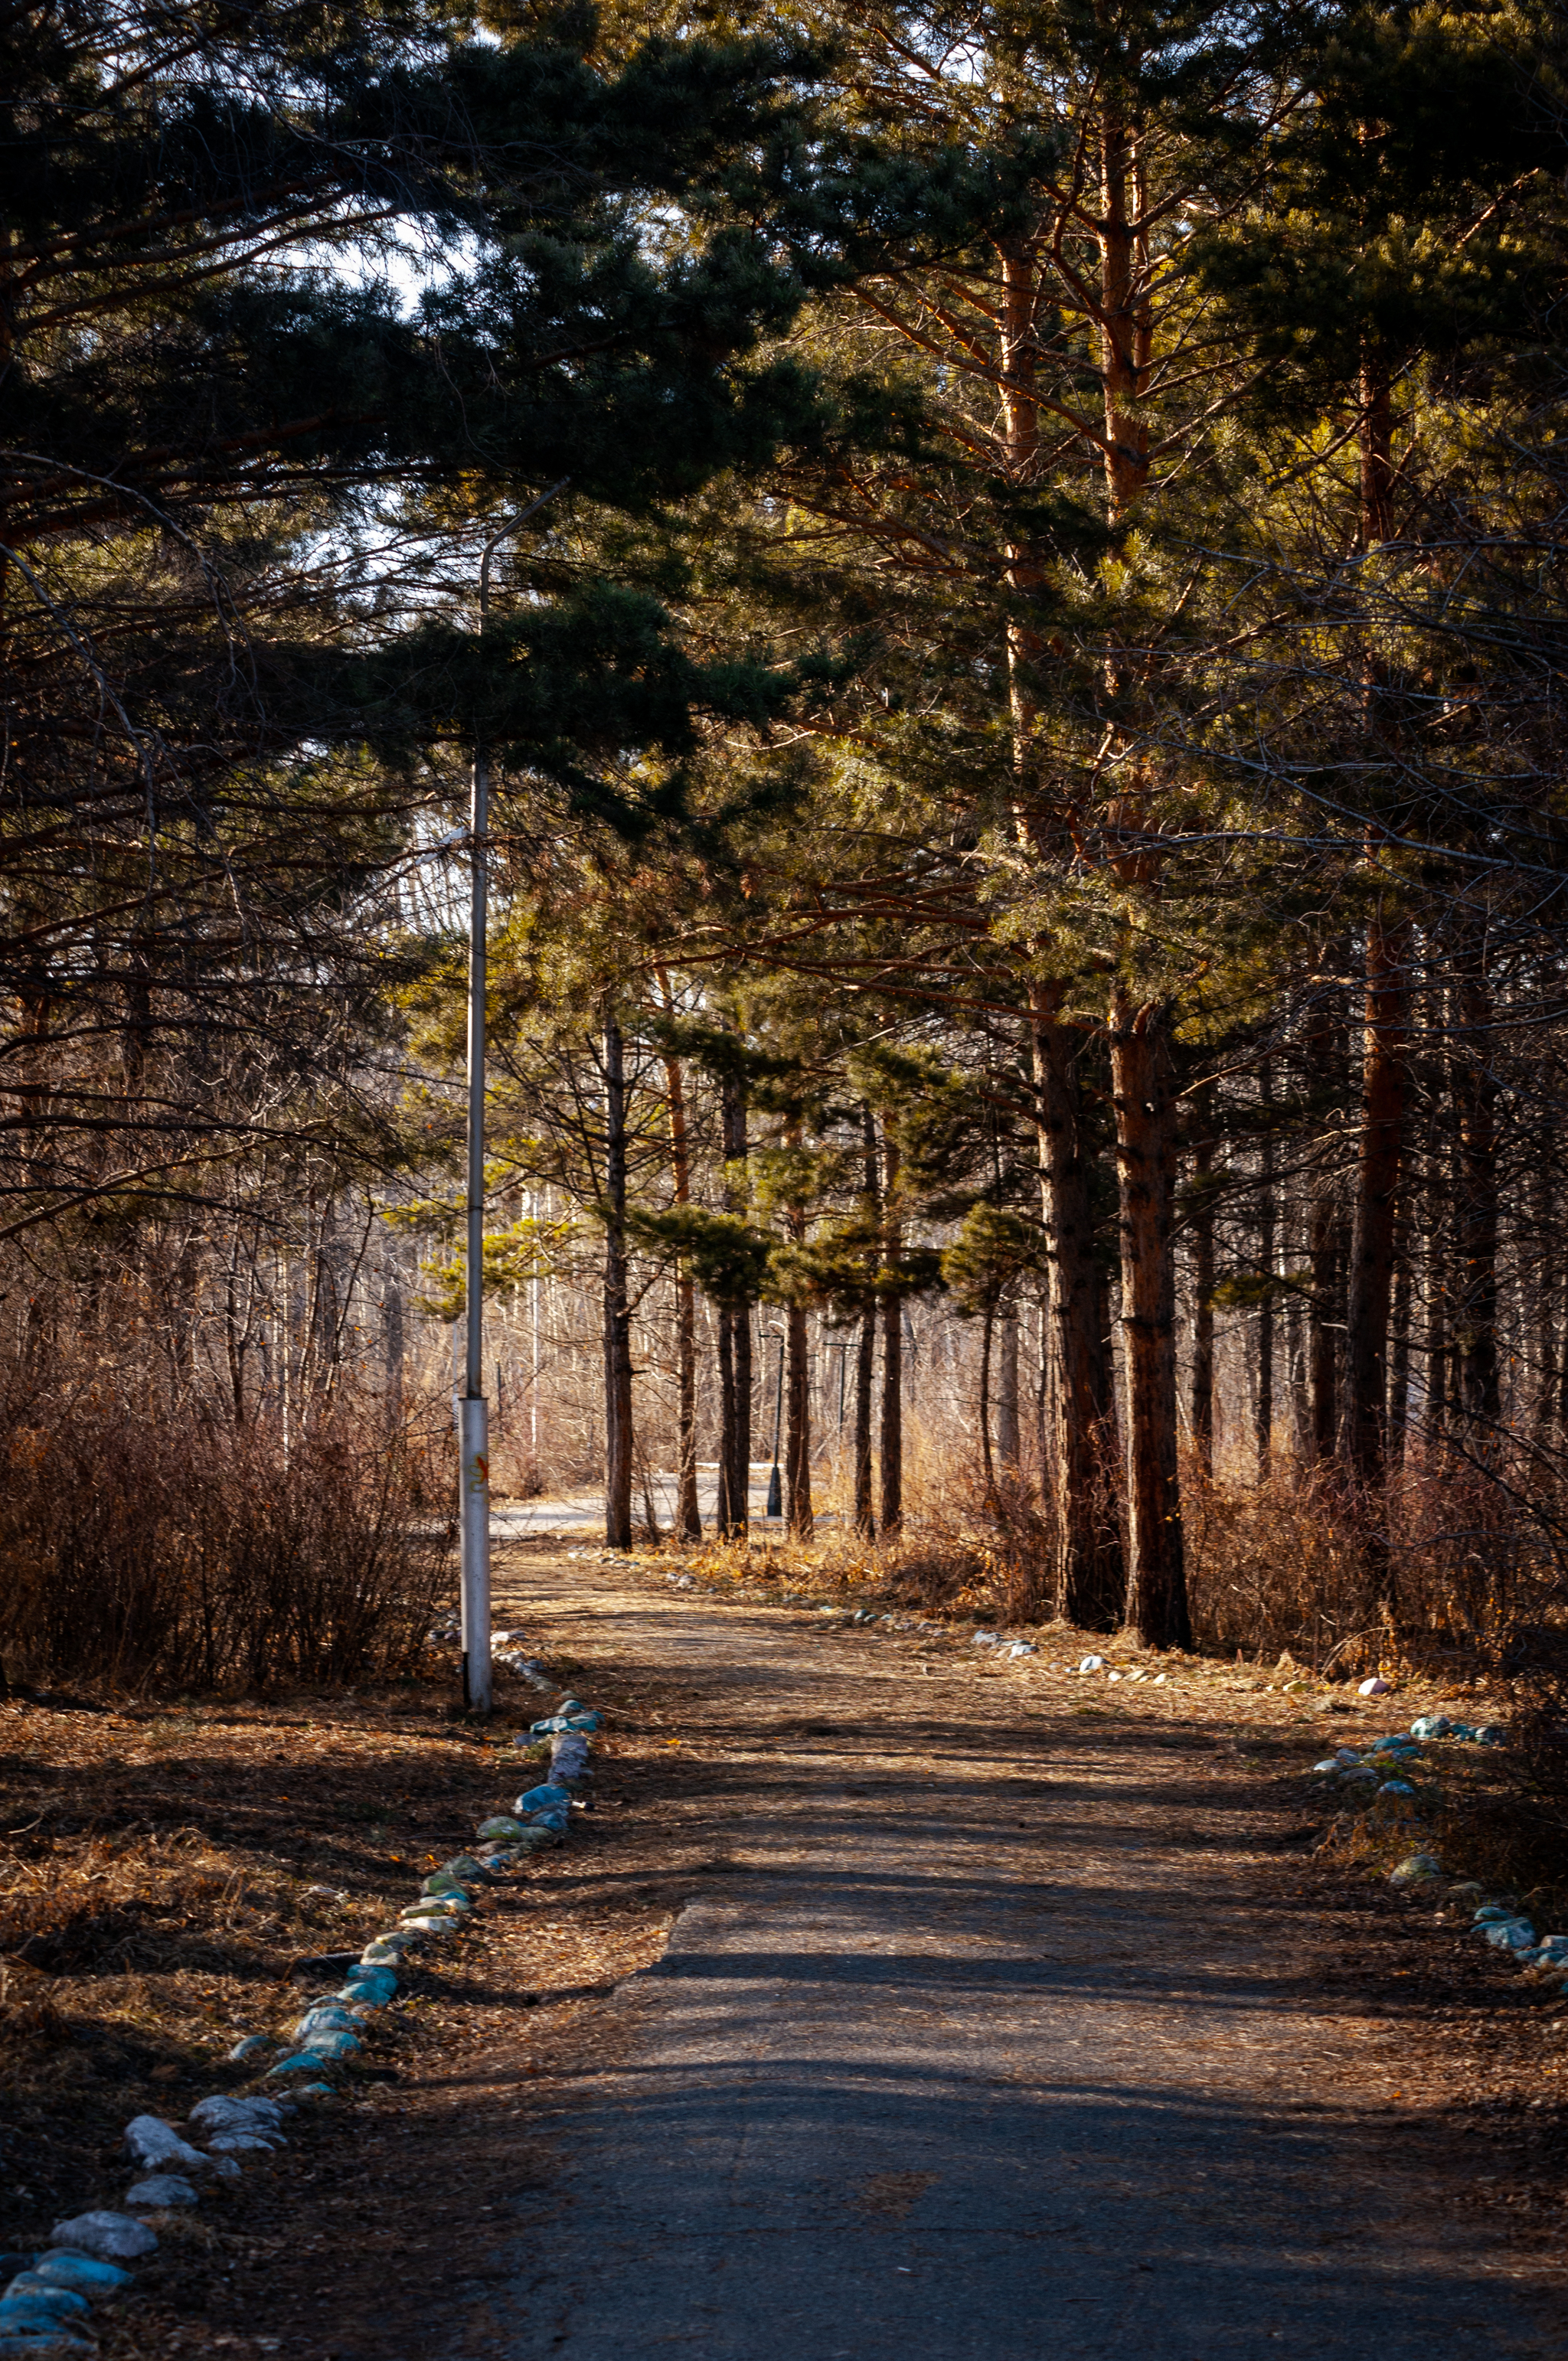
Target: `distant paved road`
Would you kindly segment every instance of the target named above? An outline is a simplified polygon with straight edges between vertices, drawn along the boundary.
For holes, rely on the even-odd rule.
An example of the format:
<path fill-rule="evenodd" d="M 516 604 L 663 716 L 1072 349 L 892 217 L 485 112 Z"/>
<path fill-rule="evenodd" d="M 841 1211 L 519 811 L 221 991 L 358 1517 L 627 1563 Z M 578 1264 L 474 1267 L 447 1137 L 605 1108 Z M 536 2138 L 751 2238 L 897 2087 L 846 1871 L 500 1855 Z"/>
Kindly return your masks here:
<path fill-rule="evenodd" d="M 604 1533 L 605 1496 L 602 1487 L 527 1500 L 503 1499 L 492 1507 L 492 1532 L 497 1543 L 546 1533 Z M 666 1472 L 652 1477 L 653 1508 L 666 1532 L 674 1527 L 677 1478 Z M 765 1463 L 754 1463 L 749 1500 L 750 1517 L 760 1529 L 766 1523 L 769 1471 Z M 698 1476 L 699 1510 L 706 1527 L 710 1528 L 717 1512 L 717 1470 L 703 1467 Z M 634 1518 L 641 1518 L 643 1506 L 640 1492 L 634 1496 Z"/>

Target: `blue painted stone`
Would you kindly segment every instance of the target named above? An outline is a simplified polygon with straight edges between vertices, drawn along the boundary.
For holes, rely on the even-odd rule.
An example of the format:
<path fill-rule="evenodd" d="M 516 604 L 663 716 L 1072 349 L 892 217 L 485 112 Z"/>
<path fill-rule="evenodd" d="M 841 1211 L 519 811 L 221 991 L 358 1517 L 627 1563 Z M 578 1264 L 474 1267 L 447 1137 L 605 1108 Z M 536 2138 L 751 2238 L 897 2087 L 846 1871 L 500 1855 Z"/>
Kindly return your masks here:
<path fill-rule="evenodd" d="M 85 2314 L 92 2308 L 89 2297 L 81 2290 L 42 2275 L 36 2268 L 17 2275 L 11 2282 L 0 2302 L 8 2304 L 14 2301 L 35 2301 L 51 2307 L 60 2316 Z"/>
<path fill-rule="evenodd" d="M 421 1939 L 418 1930 L 399 1928 L 378 1936 L 367 1945 L 361 1954 L 361 1964 L 373 1966 L 400 1964 L 405 1952 L 417 1948 Z"/>
<path fill-rule="evenodd" d="M 313 2031 L 305 2039 L 303 2047 L 318 2069 L 323 2059 L 343 2060 L 360 2054 L 364 2045 L 354 2034 L 344 2030 L 323 2029 L 318 2032 Z"/>
<path fill-rule="evenodd" d="M 314 2033 L 332 2031 L 356 2032 L 363 2021 L 352 2015 L 346 2007 L 329 2005 L 312 2008 L 294 2026 L 294 2038 L 306 2046 L 310 2046 L 307 2037 Z"/>
<path fill-rule="evenodd" d="M 394 1997 L 398 1989 L 398 1978 L 390 1969 L 361 1967 L 351 1971 L 338 1994 L 339 1998 L 361 2001 L 372 2005 L 383 2005 Z"/>
<path fill-rule="evenodd" d="M 18 2312 L 27 2312 L 42 2325 L 52 2320 L 72 2321 L 84 2318 L 92 2309 L 86 2297 L 74 2290 L 39 2279 L 35 2272 L 20 2274 L 0 2299 L 0 2326 L 7 2325 Z"/>
<path fill-rule="evenodd" d="M 115 2210 L 96 2209 L 53 2224 L 52 2238 L 57 2246 L 95 2255 L 104 2259 L 127 2260 L 155 2252 L 159 2245 L 157 2235 L 146 2224 Z"/>
<path fill-rule="evenodd" d="M 550 1810 L 569 1808 L 571 1799 L 569 1790 L 554 1784 L 544 1784 L 530 1789 L 518 1796 L 514 1808 L 521 1817 Z"/>
<path fill-rule="evenodd" d="M 113 2264 L 64 2248 L 50 2248 L 39 2254 L 32 2267 L 34 2273 L 47 2280 L 73 2289 L 86 2296 L 107 2295 L 134 2283 L 133 2275 Z"/>
<path fill-rule="evenodd" d="M 200 2193 L 192 2181 L 181 2175 L 159 2173 L 137 2180 L 126 2193 L 125 2202 L 127 2206 L 162 2210 L 181 2206 L 196 2206 L 200 2202 Z"/>

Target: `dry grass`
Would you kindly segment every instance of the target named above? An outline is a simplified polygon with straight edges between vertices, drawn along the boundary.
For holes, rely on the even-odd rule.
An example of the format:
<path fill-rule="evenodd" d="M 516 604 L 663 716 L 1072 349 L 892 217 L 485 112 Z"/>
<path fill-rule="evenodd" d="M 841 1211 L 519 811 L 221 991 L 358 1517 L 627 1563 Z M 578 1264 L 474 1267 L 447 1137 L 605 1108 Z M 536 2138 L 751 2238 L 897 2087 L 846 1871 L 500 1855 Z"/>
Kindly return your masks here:
<path fill-rule="evenodd" d="M 281 2030 L 300 2004 L 287 1970 L 302 1953 L 358 1941 L 425 1863 L 466 1839 L 476 1817 L 516 1787 L 518 1753 L 446 1715 L 455 1686 L 449 1663 L 401 1684 L 348 1694 L 301 1691 L 271 1703 L 0 1709 L 9 1982 L 1 2042 L 9 2093 L 5 2244 L 34 2246 L 60 2213 L 119 2198 L 128 2179 L 118 2135 L 133 2112 L 183 2113 L 201 2090 L 245 2086 L 222 2057 L 240 2029 Z M 241 2201 L 216 2191 L 196 2219 L 173 2221 L 123 2317 L 101 2321 L 106 2354 L 129 2361 L 226 2348 L 322 2355 L 375 2347 L 401 2304 L 430 2306 L 398 2350 L 436 2349 L 451 2257 L 495 2209 L 507 2222 L 532 2174 L 548 2193 L 553 2108 L 576 2103 L 584 2071 L 602 2071 L 621 2020 L 603 2003 L 608 1987 L 659 1953 L 673 1914 L 716 1866 L 713 1809 L 733 1809 L 735 1771 L 720 1748 L 703 1764 L 685 1689 L 619 1653 L 622 1637 L 564 1565 L 544 1594 L 571 1602 L 571 1620 L 544 1611 L 546 1653 L 563 1679 L 583 1647 L 594 1697 L 613 1709 L 595 1811 L 567 1847 L 499 1896 L 487 1935 L 419 1966 L 355 2085 L 354 2135 L 301 2120 L 287 2156 L 247 2174 Z M 681 1563 L 733 1591 L 891 1605 L 896 1565 L 832 1543 L 817 1550 L 648 1554 L 649 1573 Z M 1183 1661 L 1159 1710 L 1204 1718 L 1293 1779 L 1312 1726 L 1268 1675 L 1244 1665 Z M 970 1681 L 1004 1683 L 959 1631 L 932 1649 Z M 506 1561 L 498 1564 L 499 1612 L 534 1627 L 537 1581 L 509 1598 Z M 67 1935 L 52 1969 L 18 1963 L 14 1944 Z M 532 1695 L 501 1682 L 502 1737 L 537 1708 Z M 1068 1712 L 1104 1710 L 1111 1694 L 1054 1684 Z M 1328 1726 L 1365 1737 L 1382 1720 L 1365 1707 Z M 1470 1946 L 1462 1971 L 1482 1982 L 1503 1971 Z M 1387 1917 L 1389 1898 L 1353 1877 L 1346 1886 Z M 1470 1753 L 1464 1769 L 1490 1782 L 1499 1758 Z M 123 1923 L 89 1932 L 84 1919 L 114 1911 Z"/>
<path fill-rule="evenodd" d="M 0 2246 L 37 2246 L 57 2217 L 124 2194 L 123 2125 L 137 2111 L 181 2114 L 203 2090 L 247 2087 L 247 2070 L 225 2061 L 241 2033 L 284 2034 L 301 2002 L 291 1967 L 313 1953 L 357 1949 L 413 1891 L 415 1878 L 471 1839 L 474 1824 L 515 1785 L 511 1755 L 451 1714 L 452 1675 L 429 1663 L 419 1678 L 355 1695 L 299 1692 L 275 1703 L 149 1705 L 13 1702 L 0 1708 L 0 2066 L 6 2095 Z M 532 1693 L 517 1692 L 509 1728 L 534 1710 Z"/>
<path fill-rule="evenodd" d="M 1510 1633 L 1552 1594 L 1557 1578 L 1532 1523 L 1486 1476 L 1464 1466 L 1434 1467 L 1413 1455 L 1391 1484 L 1384 1515 L 1391 1544 L 1391 1599 L 1381 1598 L 1368 1543 L 1366 1510 L 1347 1494 L 1336 1469 L 1305 1470 L 1281 1463 L 1266 1484 L 1245 1486 L 1206 1479 L 1193 1465 L 1183 1470 L 1183 1509 L 1194 1622 L 1204 1645 L 1217 1653 L 1243 1652 L 1262 1661 L 1285 1647 L 1315 1669 L 1344 1675 L 1403 1663 L 1437 1670 L 1495 1664 Z"/>

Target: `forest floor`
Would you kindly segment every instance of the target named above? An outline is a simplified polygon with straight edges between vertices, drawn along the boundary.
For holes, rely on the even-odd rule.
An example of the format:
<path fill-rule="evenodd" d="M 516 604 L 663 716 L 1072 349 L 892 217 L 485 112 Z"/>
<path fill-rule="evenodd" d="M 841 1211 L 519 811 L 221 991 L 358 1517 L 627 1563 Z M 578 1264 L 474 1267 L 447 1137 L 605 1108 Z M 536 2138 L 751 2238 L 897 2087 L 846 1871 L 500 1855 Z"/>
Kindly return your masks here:
<path fill-rule="evenodd" d="M 670 1554 L 627 1563 L 540 1540 L 499 1554 L 496 1617 L 609 1715 L 594 1799 L 565 1848 L 496 1898 L 478 1938 L 417 1969 L 343 2098 L 295 2121 L 288 2151 L 180 2219 L 100 2344 L 107 2361 L 219 2351 L 350 2361 L 654 2354 L 682 2344 L 718 2361 L 857 2356 L 1097 2356 L 1135 2340 L 1156 2361 L 1252 2360 L 1282 2341 L 1335 2354 L 1560 2353 L 1568 2325 L 1568 2005 L 1383 1882 L 1375 1848 L 1330 1826 L 1305 1771 L 1327 1741 L 1396 1728 L 1437 1699 L 1425 1688 L 1328 1717 L 1251 1668 L 1162 1658 L 1166 1686 L 1081 1680 L 1068 1635 L 1003 1664 L 951 1633 L 847 1628 L 765 1583 L 675 1588 Z M 107 1710 L 89 1699 L 11 1700 L 0 1751 L 8 1847 L 4 2009 L 5 2244 L 34 2246 L 57 2217 L 124 2193 L 120 2127 L 141 2108 L 178 2117 L 202 2091 L 243 2085 L 224 2053 L 241 2030 L 282 2031 L 312 1952 L 352 1946 L 521 1783 L 510 1738 L 538 1701 L 502 1685 L 499 1735 L 448 1719 L 433 1678 L 359 1697 Z"/>

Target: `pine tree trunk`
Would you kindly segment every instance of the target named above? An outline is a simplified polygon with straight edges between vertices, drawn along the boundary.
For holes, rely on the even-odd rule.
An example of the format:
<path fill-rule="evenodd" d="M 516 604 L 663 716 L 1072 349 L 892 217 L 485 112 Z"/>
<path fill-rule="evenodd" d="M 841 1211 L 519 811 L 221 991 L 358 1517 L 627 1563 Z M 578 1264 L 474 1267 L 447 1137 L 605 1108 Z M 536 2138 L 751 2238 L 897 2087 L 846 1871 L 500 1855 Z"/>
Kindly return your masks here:
<path fill-rule="evenodd" d="M 752 1307 L 743 1303 L 733 1312 L 732 1344 L 734 1372 L 734 1430 L 731 1477 L 731 1497 L 734 1511 L 733 1531 L 743 1536 L 749 1530 L 752 1445 L 754 1372 Z"/>
<path fill-rule="evenodd" d="M 677 1378 L 677 1487 L 674 1531 L 681 1541 L 700 1540 L 702 1532 L 697 1480 L 696 1439 L 696 1290 L 685 1258 L 677 1258 L 674 1274 Z M 690 1158 L 683 1071 L 679 1060 L 668 1056 L 663 1060 L 671 1143 L 673 1202 L 683 1206 L 690 1202 Z M 670 999 L 668 986 L 660 976 L 667 1004 Z"/>
<path fill-rule="evenodd" d="M 988 1302 L 983 1309 L 979 1383 L 978 1422 L 981 1453 L 982 1475 L 987 1507 L 992 1502 L 995 1491 L 995 1477 L 991 1426 L 991 1376 L 995 1320 L 994 1307 Z"/>
<path fill-rule="evenodd" d="M 786 1312 L 784 1400 L 785 1417 L 785 1452 L 784 1472 L 784 1505 L 788 1532 L 796 1538 L 810 1539 L 814 1524 L 810 1466 L 809 1350 L 806 1308 L 793 1305 Z M 801 1218 L 800 1234 L 804 1235 L 805 1223 Z"/>
<path fill-rule="evenodd" d="M 1380 1485 L 1384 1469 L 1387 1343 L 1394 1261 L 1395 1226 L 1407 1102 L 1407 928 L 1376 912 L 1367 920 L 1362 1113 L 1347 1310 L 1346 1456 L 1359 1488 L 1371 1492 Z"/>
<path fill-rule="evenodd" d="M 875 1528 L 872 1486 L 872 1413 L 874 1381 L 876 1316 L 874 1309 L 868 1307 L 861 1318 L 856 1360 L 854 1402 L 854 1521 L 856 1531 L 869 1539 L 874 1537 Z"/>
<path fill-rule="evenodd" d="M 1036 1303 L 1032 1400 L 1032 1433 L 1033 1474 L 1037 1489 L 1043 1496 L 1047 1490 L 1048 1475 L 1047 1435 L 1050 1415 L 1052 1375 L 1049 1350 L 1049 1329 L 1044 1301 Z"/>
<path fill-rule="evenodd" d="M 854 1458 L 856 1530 L 869 1538 L 873 1537 L 876 1530 L 872 1491 L 872 1439 L 875 1346 L 877 1318 L 875 1294 L 869 1291 L 861 1323 L 856 1368 Z M 861 1103 L 862 1144 L 863 1213 L 867 1226 L 880 1237 L 882 1225 L 882 1192 L 874 1117 L 868 1103 Z M 866 1275 L 869 1290 L 874 1282 L 879 1257 L 873 1252 L 867 1256 Z"/>
<path fill-rule="evenodd" d="M 1266 1289 L 1259 1307 L 1257 1330 L 1258 1378 L 1255 1442 L 1257 1484 L 1266 1486 L 1272 1473 L 1274 1420 L 1275 1309 L 1273 1292 L 1277 1256 L 1277 1204 L 1275 1190 L 1275 1144 L 1272 1128 L 1273 1085 L 1271 1069 L 1266 1061 L 1259 1072 L 1259 1098 L 1265 1128 L 1261 1137 L 1258 1241 L 1258 1267 Z"/>
<path fill-rule="evenodd" d="M 1556 1364 L 1557 1338 L 1555 1313 L 1563 1281 L 1564 1259 L 1558 1234 L 1556 1176 L 1553 1146 L 1547 1120 L 1538 1116 L 1531 1158 L 1532 1203 L 1539 1280 L 1533 1306 L 1532 1334 L 1535 1365 L 1535 1389 L 1531 1412 L 1531 1434 L 1538 1446 L 1551 1446 L 1557 1399 L 1558 1375 Z"/>
<path fill-rule="evenodd" d="M 729 1423 L 720 1455 L 727 1469 L 728 1532 L 733 1536 L 744 1536 L 749 1529 L 752 1411 L 752 1328 L 750 1304 L 731 1307 L 729 1313 L 731 1376 L 729 1401 Z M 740 1076 L 725 1076 L 721 1085 L 721 1116 L 724 1157 L 729 1179 L 726 1191 L 728 1210 L 740 1213 L 746 1211 L 747 1186 L 744 1175 L 749 1148 L 747 1100 L 744 1084 Z"/>
<path fill-rule="evenodd" d="M 1318 1175 L 1310 1195 L 1308 1228 L 1308 1253 L 1311 1281 L 1308 1320 L 1307 1378 L 1310 1405 L 1310 1456 L 1314 1464 L 1326 1464 L 1337 1454 L 1339 1429 L 1338 1340 L 1343 1325 L 1343 1226 L 1339 1206 L 1336 1176 L 1328 1170 Z M 1340 1009 L 1331 1001 L 1318 1011 L 1308 1035 L 1309 1083 L 1319 1120 L 1343 1106 L 1348 1087 L 1346 1030 Z"/>
<path fill-rule="evenodd" d="M 1348 1465 L 1366 1513 L 1368 1562 L 1375 1595 L 1385 1604 L 1393 1599 L 1394 1572 L 1384 1496 L 1388 1337 L 1395 1249 L 1395 1228 L 1407 1107 L 1408 992 L 1408 928 L 1376 910 L 1369 916 L 1366 930 L 1362 1115 L 1347 1309 L 1345 1426 Z"/>
<path fill-rule="evenodd" d="M 1129 1535 L 1128 1618 L 1146 1645 L 1187 1649 L 1191 1643 L 1178 1475 L 1174 1270 L 1171 1235 L 1176 1151 L 1176 1123 L 1167 1009 L 1160 1004 L 1135 1005 L 1120 981 L 1112 989 L 1110 1032 L 1118 1151 Z"/>
<path fill-rule="evenodd" d="M 1194 1455 L 1202 1476 L 1212 1479 L 1213 1469 L 1214 1400 L 1214 1328 L 1213 1292 L 1216 1279 L 1213 1201 L 1212 1084 L 1208 1084 L 1192 1098 L 1193 1119 L 1198 1134 L 1192 1142 L 1193 1199 L 1190 1226 L 1193 1296 L 1193 1323 L 1190 1400 L 1190 1418 Z"/>
<path fill-rule="evenodd" d="M 883 1540 L 894 1538 L 902 1527 L 903 1299 L 895 1285 L 890 1285 L 882 1301 L 883 1374 L 880 1428 L 879 1497 L 880 1527 Z M 902 1235 L 895 1210 L 899 1161 L 898 1147 L 883 1131 L 883 1189 L 884 1253 L 889 1270 L 896 1270 L 902 1248 Z"/>
<path fill-rule="evenodd" d="M 1056 1611 L 1084 1631 L 1113 1631 L 1120 1620 L 1125 1589 L 1120 1537 L 1106 1511 L 1103 1458 L 1111 1423 L 1111 1389 L 1093 1239 L 1091 1169 L 1074 1067 L 1075 1033 L 1056 1021 L 1056 1002 L 1047 988 L 1035 987 L 1031 995 L 1032 1041 L 1043 1215 L 1047 1253 L 1047 1345 L 1050 1367 L 1044 1480 L 1054 1515 Z"/>
<path fill-rule="evenodd" d="M 246 1337 L 239 1318 L 235 1250 L 231 1247 L 225 1279 L 224 1333 L 234 1423 L 237 1427 L 245 1426 L 247 1414 L 247 1397 L 245 1370 Z"/>
<path fill-rule="evenodd" d="M 720 1306 L 718 1314 L 717 1352 L 719 1386 L 719 1438 L 715 1523 L 719 1535 L 729 1538 L 737 1529 L 733 1488 L 733 1440 L 736 1424 L 734 1347 L 735 1313 L 729 1306 Z"/>
<path fill-rule="evenodd" d="M 1391 1310 L 1388 1398 L 1387 1407 L 1387 1454 L 1390 1466 L 1397 1468 L 1403 1463 L 1408 1430 L 1413 1285 L 1410 1227 L 1403 1191 L 1396 1218 L 1396 1265 Z"/>
<path fill-rule="evenodd" d="M 1021 1464 L 1021 1432 L 1019 1389 L 1019 1322 L 1015 1310 L 1002 1313 L 998 1324 L 996 1367 L 996 1456 L 1003 1475 L 1016 1479 Z"/>
<path fill-rule="evenodd" d="M 1424 1345 L 1426 1370 L 1422 1423 L 1425 1436 L 1441 1457 L 1448 1433 L 1450 1389 L 1450 1344 L 1447 1315 L 1447 1297 L 1450 1276 L 1446 1260 L 1444 1180 L 1439 1156 L 1434 1152 L 1429 1156 L 1429 1169 L 1423 1195 L 1425 1207 L 1424 1239 L 1425 1295 L 1427 1313 Z"/>
<path fill-rule="evenodd" d="M 1308 1365 L 1310 1456 L 1314 1463 L 1325 1463 L 1334 1455 L 1338 1429 L 1337 1366 L 1334 1321 L 1341 1291 L 1341 1269 L 1339 1224 L 1331 1184 L 1324 1183 L 1315 1193 L 1310 1209 L 1309 1252 L 1312 1288 L 1309 1316 Z"/>
<path fill-rule="evenodd" d="M 1392 460 L 1393 410 L 1389 366 L 1386 351 L 1370 337 L 1364 344 L 1360 370 L 1358 441 L 1360 512 L 1359 546 L 1365 553 L 1390 538 L 1393 527 L 1394 469 Z"/>
<path fill-rule="evenodd" d="M 1303 1308 L 1299 1296 L 1293 1293 L 1287 1301 L 1284 1312 L 1287 1362 L 1290 1398 L 1292 1455 L 1299 1464 L 1309 1462 L 1310 1455 L 1310 1421 Z"/>
<path fill-rule="evenodd" d="M 626 1231 L 627 1163 L 623 1039 L 618 1019 L 607 1012 L 603 1035 L 606 1111 L 604 1322 L 604 1381 L 606 1433 L 606 1539 L 609 1548 L 630 1548 L 632 1477 L 631 1382 Z"/>
<path fill-rule="evenodd" d="M 1478 1440 L 1491 1441 L 1502 1415 L 1497 1337 L 1498 1280 L 1497 1277 L 1498 1214 L 1497 1156 L 1497 1087 L 1494 1071 L 1492 992 L 1483 947 L 1473 939 L 1463 946 L 1456 962 L 1460 977 L 1453 994 L 1456 1032 L 1453 1067 L 1459 1155 L 1457 1323 L 1460 1347 L 1458 1390 L 1465 1419 L 1484 1430 Z"/>
<path fill-rule="evenodd" d="M 808 1323 L 805 1306 L 791 1304 L 785 1313 L 784 1386 L 784 1454 L 783 1475 L 783 1503 L 787 1532 L 796 1538 L 810 1539 L 814 1524 L 810 1459 L 811 1449 Z M 805 1204 L 792 1202 L 785 1209 L 785 1229 L 793 1244 L 803 1247 L 808 1231 Z M 799 1122 L 791 1122 L 786 1133 L 786 1144 L 795 1154 L 800 1151 L 802 1133 Z"/>
<path fill-rule="evenodd" d="M 394 1425 L 400 1425 L 403 1416 L 405 1372 L 405 1338 L 404 1302 L 399 1278 L 394 1271 L 386 1278 L 383 1295 L 383 1312 L 387 1402 L 389 1421 Z"/>

